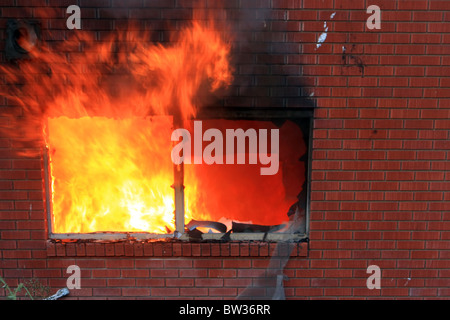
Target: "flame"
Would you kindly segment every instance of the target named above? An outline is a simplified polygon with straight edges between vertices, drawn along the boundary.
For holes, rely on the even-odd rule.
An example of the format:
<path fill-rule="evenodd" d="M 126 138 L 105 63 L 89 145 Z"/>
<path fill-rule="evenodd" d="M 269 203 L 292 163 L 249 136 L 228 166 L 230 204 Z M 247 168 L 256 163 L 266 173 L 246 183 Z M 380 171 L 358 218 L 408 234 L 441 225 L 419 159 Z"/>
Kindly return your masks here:
<path fill-rule="evenodd" d="M 146 117 L 150 115 L 173 115 L 177 121 L 187 119 L 195 115 L 197 108 L 202 105 L 201 99 L 211 93 L 229 85 L 232 80 L 232 68 L 229 63 L 230 46 L 224 35 L 216 31 L 212 22 L 203 24 L 193 21 L 191 26 L 180 32 L 178 37 L 168 46 L 146 42 L 146 35 L 140 35 L 130 31 L 116 34 L 114 38 L 104 42 L 96 41 L 91 34 L 79 31 L 77 39 L 65 41 L 61 48 L 52 49 L 43 45 L 30 53 L 31 61 L 22 61 L 17 65 L 0 65 L 0 71 L 6 75 L 9 86 L 2 87 L 1 95 L 23 108 L 23 115 L 27 122 L 43 125 L 48 117 L 56 117 L 65 116 L 71 118 L 102 116 L 114 118 Z M 35 132 L 26 131 L 27 127 L 22 127 L 21 138 L 34 138 Z"/>
<path fill-rule="evenodd" d="M 106 41 L 95 40 L 91 34 L 78 30 L 76 39 L 66 40 L 61 48 L 43 45 L 30 53 L 31 60 L 0 67 L 8 85 L 0 86 L 0 95 L 8 99 L 8 104 L 17 106 L 7 127 L 0 128 L 2 135 L 10 137 L 25 156 L 36 156 L 37 145 L 25 143 L 40 137 L 41 149 L 48 151 L 51 190 L 52 226 L 54 233 L 83 233 L 104 231 L 167 233 L 174 232 L 174 172 L 171 157 L 171 132 L 178 127 L 191 128 L 191 119 L 199 109 L 233 81 L 233 69 L 230 64 L 230 39 L 223 31 L 219 32 L 212 21 L 196 22 L 179 32 L 179 36 L 166 46 L 147 42 L 147 36 L 131 32 L 118 33 L 115 37 Z M 292 137 L 281 143 L 281 166 L 279 174 L 262 179 L 258 167 L 247 165 L 195 165 L 185 166 L 185 222 L 191 219 L 219 221 L 223 218 L 262 224 L 274 224 L 283 222 L 290 205 L 297 201 L 297 193 L 301 191 L 305 169 L 297 161 L 306 151 L 299 128 L 285 123 L 283 137 Z M 211 121 L 208 126 L 225 130 L 228 123 Z M 255 127 L 262 123 L 249 122 L 246 126 Z"/>
<path fill-rule="evenodd" d="M 48 140 L 53 186 L 53 232 L 58 233 L 83 233 L 97 231 L 144 231 L 156 233 L 166 233 L 166 227 L 174 231 L 174 192 L 171 186 L 173 179 L 170 155 L 171 148 L 170 137 L 172 125 L 171 117 L 113 119 L 102 117 L 85 117 L 77 119 L 70 119 L 66 117 L 48 118 Z"/>
<path fill-rule="evenodd" d="M 10 130 L 7 134 L 17 140 L 33 140 L 36 135 L 36 128 L 41 128 L 49 157 L 51 175 L 52 227 L 54 233 L 80 233 L 106 231 L 142 231 L 156 233 L 174 232 L 174 207 L 173 166 L 170 156 L 172 146 L 171 135 L 173 128 L 195 115 L 205 96 L 229 85 L 232 80 L 232 69 L 228 61 L 230 48 L 225 36 L 217 31 L 211 22 L 194 22 L 167 46 L 149 43 L 144 36 L 133 32 L 119 33 L 107 42 L 95 41 L 90 34 L 80 31 L 77 39 L 66 41 L 62 47 L 52 50 L 44 45 L 30 53 L 32 59 L 13 66 L 1 66 L 2 71 L 11 85 L 1 94 L 23 109 L 22 124 L 16 117 L 18 123 L 15 137 Z M 32 148 L 24 153 L 32 156 Z M 189 208 L 185 218 L 190 219 Z"/>

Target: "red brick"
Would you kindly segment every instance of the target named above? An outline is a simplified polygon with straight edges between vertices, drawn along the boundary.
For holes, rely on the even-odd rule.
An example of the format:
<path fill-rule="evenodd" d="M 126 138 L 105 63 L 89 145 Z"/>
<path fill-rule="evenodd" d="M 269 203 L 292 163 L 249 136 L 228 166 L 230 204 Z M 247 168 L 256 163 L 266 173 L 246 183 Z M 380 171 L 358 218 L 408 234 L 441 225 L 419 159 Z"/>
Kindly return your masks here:
<path fill-rule="evenodd" d="M 153 256 L 153 244 L 151 243 L 144 243 L 143 248 L 143 250 L 144 256 Z"/>
<path fill-rule="evenodd" d="M 93 288 L 92 294 L 93 296 L 102 297 L 118 297 L 122 295 L 122 290 L 119 288 Z"/>
<path fill-rule="evenodd" d="M 4 250 L 3 253 L 3 258 L 6 259 L 30 259 L 31 257 L 31 251 L 29 250 Z"/>
<path fill-rule="evenodd" d="M 191 296 L 195 297 L 204 296 L 208 296 L 209 289 L 207 288 L 182 288 L 184 287 L 180 288 L 180 296 Z"/>
<path fill-rule="evenodd" d="M 0 200 L 24 200 L 28 199 L 28 193 L 25 191 L 0 191 Z"/>
<path fill-rule="evenodd" d="M 117 243 L 115 244 L 114 245 L 114 250 L 115 256 L 123 256 L 125 255 L 125 251 L 124 244 L 122 243 Z"/>
<path fill-rule="evenodd" d="M 134 266 L 134 262 L 133 260 L 119 259 L 110 259 L 106 260 L 106 268 L 110 269 L 113 268 L 133 268 Z"/>
<path fill-rule="evenodd" d="M 382 161 L 372 162 L 372 169 L 375 170 L 381 170 L 385 171 L 394 170 L 400 170 L 400 162 Z"/>
<path fill-rule="evenodd" d="M 185 256 L 191 256 L 192 252 L 192 250 L 191 243 L 183 243 L 182 246 L 182 255 Z"/>
<path fill-rule="evenodd" d="M 235 288 L 209 288 L 209 295 L 212 296 L 228 296 L 233 297 L 237 296 L 237 289 Z"/>
<path fill-rule="evenodd" d="M 445 221 L 443 222 L 429 222 L 429 225 L 428 230 L 439 230 L 446 231 L 444 230 L 449 230 L 450 223 Z"/>
<path fill-rule="evenodd" d="M 195 281 L 195 287 L 222 287 L 223 285 L 223 279 L 219 279 L 203 278 L 196 278 Z"/>
<path fill-rule="evenodd" d="M 338 181 L 347 180 L 354 180 L 354 173 L 352 172 L 340 172 L 342 171 L 337 172 L 333 172 L 329 171 L 331 172 L 327 172 L 326 177 L 327 180 L 340 180 Z"/>
<path fill-rule="evenodd" d="M 399 3 L 398 4 L 398 9 L 401 10 L 416 10 L 427 9 L 427 1 L 416 1 L 406 0 Z"/>
<path fill-rule="evenodd" d="M 118 269 L 103 270 L 101 269 L 95 269 L 93 270 L 92 271 L 92 277 L 95 278 L 116 278 L 120 277 L 121 273 L 122 272 Z"/>
<path fill-rule="evenodd" d="M 367 211 L 369 208 L 368 203 L 362 202 L 357 202 L 351 201 L 353 202 L 341 202 L 341 210 L 345 210 L 362 211 Z"/>
<path fill-rule="evenodd" d="M 169 277 L 173 278 L 174 277 L 178 277 L 179 273 L 178 274 L 178 269 L 153 269 L 149 271 L 152 278 L 157 278 L 162 277 L 164 278 Z M 148 271 L 149 270 L 140 270 L 143 271 L 147 271 L 143 273 L 141 273 L 142 278 L 143 277 L 148 277 L 149 272 Z M 130 274 L 128 275 L 132 277 L 135 276 L 131 273 L 129 272 L 131 271 L 123 270 L 124 272 L 126 271 Z"/>
<path fill-rule="evenodd" d="M 385 175 L 384 172 L 357 172 L 356 175 L 356 180 L 363 181 L 372 181 L 383 180 L 385 179 Z"/>
<path fill-rule="evenodd" d="M 97 243 L 94 245 L 95 255 L 98 256 L 105 256 L 105 244 L 103 243 Z M 58 251 L 58 245 L 57 247 L 57 253 Z"/>
<path fill-rule="evenodd" d="M 45 249 L 47 247 L 44 241 L 36 240 L 19 240 L 18 242 L 17 240 L 17 245 L 18 249 L 33 249 L 37 250 L 42 249 L 40 250 Z"/>
<path fill-rule="evenodd" d="M 150 269 L 163 268 L 164 266 L 164 261 L 160 259 L 136 259 L 134 260 L 135 264 L 135 267 L 138 268 Z"/>
<path fill-rule="evenodd" d="M 449 96 L 449 94 L 447 88 L 425 88 L 424 91 L 423 96 L 426 98 L 448 98 Z"/>
<path fill-rule="evenodd" d="M 338 150 L 340 151 L 328 151 L 327 153 L 327 157 L 328 159 L 337 160 L 352 160 L 356 159 L 356 152 L 354 151 L 342 150 Z"/>
<path fill-rule="evenodd" d="M 167 287 L 193 287 L 194 283 L 194 279 L 190 278 L 169 278 L 165 280 L 165 283 Z"/>
<path fill-rule="evenodd" d="M 351 239 L 353 235 L 352 232 L 331 231 L 326 231 L 325 233 L 324 231 L 324 239 L 327 240 L 342 240 Z"/>
<path fill-rule="evenodd" d="M 110 287 L 134 287 L 136 283 L 135 279 L 107 279 L 107 286 Z"/>
<path fill-rule="evenodd" d="M 410 288 L 409 291 L 409 295 L 413 297 L 419 297 L 432 296 L 436 296 L 437 294 L 437 289 L 433 288 Z"/>
<path fill-rule="evenodd" d="M 357 156 L 359 160 L 357 161 L 346 161 L 342 163 L 342 170 L 348 170 L 352 171 L 357 170 L 369 170 L 371 162 L 369 161 L 361 161 L 364 160 L 370 160 L 384 158 L 384 152 L 364 151 L 359 151 L 357 155 Z M 324 168 L 327 169 L 336 169 L 334 168 Z"/>
<path fill-rule="evenodd" d="M 163 247 L 162 243 L 152 243 L 151 246 L 152 244 L 153 253 L 152 251 L 153 256 L 157 257 L 161 257 L 163 254 Z M 149 248 L 147 246 L 147 253 L 150 254 Z M 142 247 L 145 248 L 145 246 Z"/>
<path fill-rule="evenodd" d="M 360 116 L 361 118 L 365 118 L 376 119 L 376 118 L 381 119 L 385 119 L 389 118 L 389 110 L 377 109 L 361 109 L 359 110 Z M 353 132 L 355 131 L 351 131 L 349 132 Z"/>
<path fill-rule="evenodd" d="M 324 295 L 328 297 L 336 296 L 338 297 L 347 296 L 351 296 L 352 294 L 352 289 L 350 288 L 324 288 Z"/>
<path fill-rule="evenodd" d="M 3 240 L 0 244 L 0 249 L 17 249 L 17 241 L 15 240 Z M 50 247 L 48 246 L 45 247 L 51 252 L 49 252 L 50 256 L 52 254 L 51 249 L 54 251 L 54 247 L 52 248 L 48 248 Z M 54 252 L 53 253 L 54 256 Z"/>
<path fill-rule="evenodd" d="M 157 297 L 161 296 L 162 297 L 166 297 L 179 296 L 180 289 L 178 288 L 152 288 L 151 291 L 151 295 Z"/>
<path fill-rule="evenodd" d="M 176 259 L 172 260 L 172 259 L 170 260 L 164 260 L 164 267 L 167 268 L 188 268 L 192 267 L 192 262 L 191 260 L 183 259 Z"/>
<path fill-rule="evenodd" d="M 298 297 L 312 297 L 323 296 L 323 289 L 321 288 L 296 288 L 295 291 L 295 296 Z"/>
<path fill-rule="evenodd" d="M 22 239 L 30 239 L 30 232 L 28 231 L 2 231 L 1 234 L 1 238 L 4 239 L 11 239 L 15 240 Z"/>
<path fill-rule="evenodd" d="M 222 266 L 222 261 L 223 260 L 215 258 L 217 259 L 205 259 L 194 260 L 193 265 L 194 268 L 221 268 Z"/>
<path fill-rule="evenodd" d="M 234 269 L 210 269 L 209 272 L 209 277 L 214 278 L 229 278 L 236 277 L 237 273 L 238 272 Z"/>
<path fill-rule="evenodd" d="M 370 54 L 378 54 L 376 55 L 388 54 L 386 55 L 394 54 L 394 50 L 393 46 L 389 45 L 381 44 L 372 45 L 374 44 L 364 44 L 364 49 L 365 53 Z M 384 22 L 384 27 L 386 32 L 387 32 L 394 31 L 392 30 L 396 27 L 396 23 L 390 23 Z M 392 75 L 392 72 L 388 74 Z"/>
<path fill-rule="evenodd" d="M 220 256 L 222 257 L 226 257 L 230 255 L 230 247 L 229 243 L 221 243 L 220 246 Z"/>
<path fill-rule="evenodd" d="M 384 200 L 384 193 L 380 192 L 356 192 L 355 195 L 355 200 L 360 201 L 379 201 Z"/>
<path fill-rule="evenodd" d="M 335 120 L 321 119 L 317 119 L 315 120 L 314 121 L 314 128 L 333 128 L 335 129 L 342 128 L 342 120 Z"/>
<path fill-rule="evenodd" d="M 103 259 L 94 259 L 91 258 L 87 259 L 79 259 L 77 260 L 77 264 L 81 269 L 100 268 L 105 268 L 105 260 Z"/>
<path fill-rule="evenodd" d="M 122 291 L 122 295 L 125 297 L 130 296 L 145 297 L 150 296 L 150 288 L 123 288 Z"/>
<path fill-rule="evenodd" d="M 318 278 L 312 278 L 311 281 L 311 286 L 314 287 L 338 287 L 339 280 L 335 279 L 328 279 L 322 278 L 316 279 Z"/>
<path fill-rule="evenodd" d="M 207 275 L 207 269 L 179 269 L 179 276 L 182 277 L 206 277 Z"/>

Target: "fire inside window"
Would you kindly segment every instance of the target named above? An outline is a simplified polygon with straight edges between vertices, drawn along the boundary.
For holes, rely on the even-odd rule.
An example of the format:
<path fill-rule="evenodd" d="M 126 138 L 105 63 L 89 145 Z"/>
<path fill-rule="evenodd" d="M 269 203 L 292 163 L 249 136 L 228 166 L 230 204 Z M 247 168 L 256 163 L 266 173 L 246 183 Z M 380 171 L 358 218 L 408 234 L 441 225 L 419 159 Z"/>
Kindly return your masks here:
<path fill-rule="evenodd" d="M 308 233 L 308 216 L 310 145 L 312 109 L 252 109 L 248 108 L 230 109 L 205 108 L 196 119 L 183 124 L 185 131 L 190 133 L 190 145 L 181 151 L 185 161 L 177 164 L 173 162 L 174 147 L 182 145 L 170 138 L 176 129 L 170 116 L 118 119 L 99 117 L 70 118 L 62 117 L 48 119 L 45 134 L 47 149 L 44 153 L 46 194 L 50 238 L 65 239 L 123 239 L 131 237 L 139 239 L 175 238 L 183 240 L 195 239 L 212 240 L 304 240 Z M 238 147 L 238 131 L 245 134 L 245 150 Z M 230 132 L 235 133 L 233 150 L 229 149 Z M 260 132 L 268 134 L 263 145 Z M 206 154 L 214 158 L 214 163 L 205 159 Z M 273 132 L 278 132 L 277 140 L 269 135 Z M 261 174 L 269 165 L 272 172 Z M 217 134 L 213 138 L 207 132 Z M 189 150 L 192 155 L 187 162 Z M 273 163 L 267 162 L 269 155 Z M 272 149 L 274 142 L 278 148 Z M 263 152 L 266 158 L 260 158 Z"/>

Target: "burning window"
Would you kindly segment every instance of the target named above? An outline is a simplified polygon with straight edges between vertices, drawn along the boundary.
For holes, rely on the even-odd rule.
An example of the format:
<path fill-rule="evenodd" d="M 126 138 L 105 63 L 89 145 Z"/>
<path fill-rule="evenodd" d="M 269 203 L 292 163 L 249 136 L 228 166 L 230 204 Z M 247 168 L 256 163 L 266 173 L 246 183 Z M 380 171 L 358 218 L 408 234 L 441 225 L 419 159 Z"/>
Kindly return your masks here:
<path fill-rule="evenodd" d="M 172 124 L 170 117 L 115 119 L 103 117 L 86 117 L 75 119 L 64 117 L 48 119 L 48 140 L 51 179 L 52 229 L 53 233 L 83 233 L 113 231 L 122 232 L 144 231 L 154 233 L 166 233 L 166 230 L 174 230 L 173 216 L 174 204 L 172 184 L 173 180 L 173 170 L 170 160 L 171 143 L 170 138 Z"/>
<path fill-rule="evenodd" d="M 231 41 L 223 25 L 216 29 L 213 21 L 195 22 L 177 33 L 177 37 L 165 46 L 149 42 L 145 35 L 128 32 L 117 34 L 110 40 L 98 41 L 87 33 L 80 33 L 57 48 L 43 46 L 29 52 L 30 58 L 14 66 L 1 66 L 6 80 L 14 89 L 2 94 L 22 106 L 23 116 L 16 118 L 17 130 L 8 132 L 14 139 L 35 140 L 43 134 L 46 199 L 50 236 L 54 238 L 98 238 L 100 232 L 124 238 L 131 233 L 142 238 L 168 238 L 239 239 L 242 234 L 258 239 L 282 239 L 284 234 L 302 238 L 307 232 L 309 135 L 311 113 L 305 109 L 292 110 L 285 108 L 263 109 L 240 108 L 236 109 L 206 108 L 218 97 L 222 97 L 233 80 L 233 68 L 230 63 Z M 173 138 L 176 131 L 192 138 L 182 142 L 185 147 L 177 149 L 180 142 Z M 182 163 L 173 160 L 174 150 L 184 159 Z M 202 128 L 197 131 L 199 120 Z"/>
<path fill-rule="evenodd" d="M 214 110 L 209 108 L 209 113 L 200 114 L 198 118 L 184 123 L 190 136 L 184 145 L 184 163 L 174 163 L 173 155 L 181 150 L 174 148 L 183 144 L 178 141 L 173 141 L 174 125 L 172 116 L 155 116 L 144 118 L 115 119 L 104 117 L 85 117 L 73 119 L 65 117 L 49 118 L 46 139 L 48 147 L 47 163 L 48 167 L 49 206 L 52 237 L 80 237 L 102 233 L 130 233 L 144 238 L 181 237 L 186 240 L 193 236 L 205 239 L 219 239 L 226 235 L 236 239 L 279 239 L 292 238 L 293 234 L 298 238 L 304 237 L 306 233 L 308 143 L 310 123 L 303 110 L 282 111 L 273 108 L 269 113 L 256 109 L 249 109 L 247 114 L 231 109 Z M 290 117 L 288 112 L 302 114 L 296 117 Z M 211 138 L 210 132 L 215 132 L 216 136 Z M 294 223 L 297 229 L 291 231 Z"/>

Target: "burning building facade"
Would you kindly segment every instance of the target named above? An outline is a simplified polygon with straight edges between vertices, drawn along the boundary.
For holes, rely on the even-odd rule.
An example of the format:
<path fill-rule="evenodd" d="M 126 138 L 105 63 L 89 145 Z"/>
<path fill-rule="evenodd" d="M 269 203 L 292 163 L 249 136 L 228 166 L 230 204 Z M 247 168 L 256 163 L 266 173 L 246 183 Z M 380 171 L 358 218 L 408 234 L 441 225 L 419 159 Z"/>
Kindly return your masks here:
<path fill-rule="evenodd" d="M 27 4 L 1 8 L 5 24 L 5 51 L 1 68 L 2 80 L 0 200 L 0 276 L 13 285 L 35 277 L 55 291 L 66 286 L 69 266 L 79 266 L 81 287 L 72 289 L 68 298 L 256 298 L 367 297 L 400 298 L 448 297 L 449 239 L 448 216 L 448 84 L 444 70 L 448 67 L 444 4 L 438 1 L 384 2 L 380 7 L 385 16 L 380 30 L 369 30 L 363 1 L 357 9 L 351 1 L 269 1 L 80 1 L 81 29 L 67 29 L 67 3 Z M 381 288 L 372 289 L 367 286 L 367 267 L 375 265 L 382 269 Z"/>

